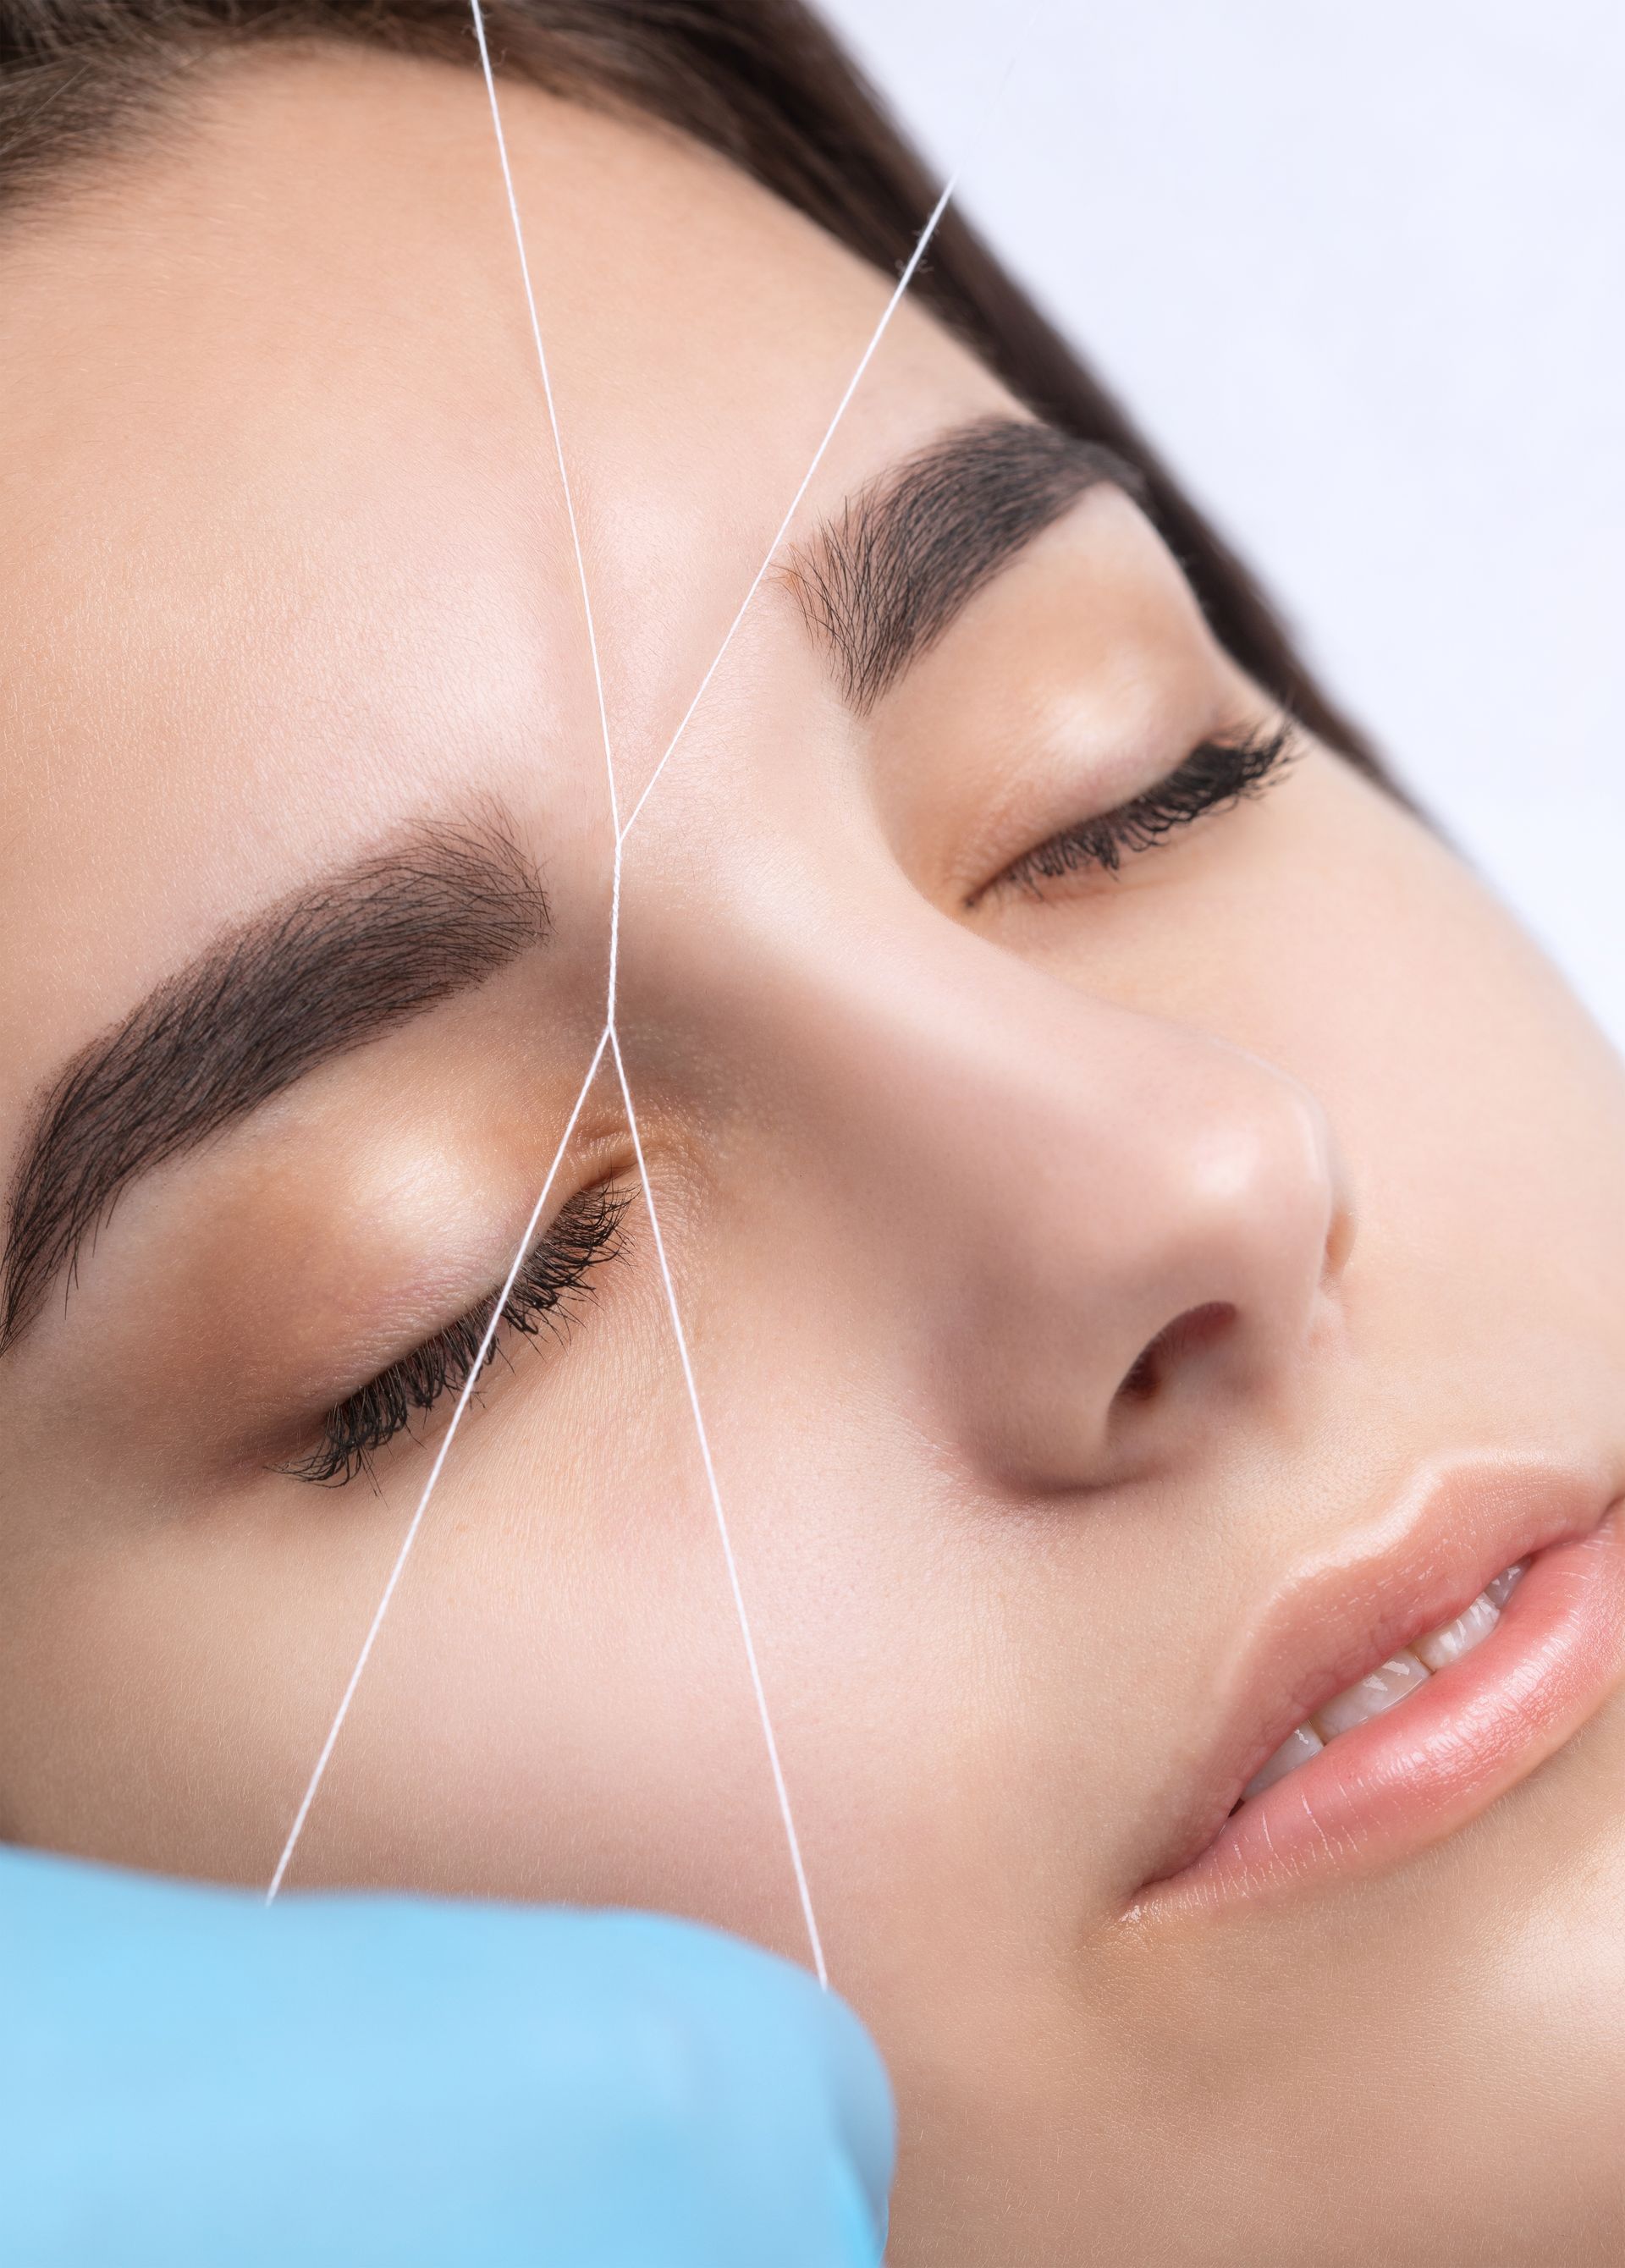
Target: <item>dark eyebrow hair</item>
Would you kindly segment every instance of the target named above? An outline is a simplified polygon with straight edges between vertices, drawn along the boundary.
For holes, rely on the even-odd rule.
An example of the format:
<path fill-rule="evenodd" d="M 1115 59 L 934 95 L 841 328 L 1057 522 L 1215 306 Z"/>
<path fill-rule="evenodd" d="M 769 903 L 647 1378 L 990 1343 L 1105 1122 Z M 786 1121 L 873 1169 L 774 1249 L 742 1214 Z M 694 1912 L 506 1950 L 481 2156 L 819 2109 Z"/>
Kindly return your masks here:
<path fill-rule="evenodd" d="M 73 1058 L 38 1103 L 12 1187 L 0 1320 L 0 1353 L 34 1320 L 50 1284 L 76 1261 L 124 1190 L 139 1176 L 194 1148 L 316 1068 L 483 980 L 550 933 L 550 913 L 538 875 L 504 827 L 495 820 L 464 830 L 426 828 L 279 902 L 224 936 Z"/>
<path fill-rule="evenodd" d="M 842 512 L 794 555 L 785 573 L 812 629 L 831 649 L 849 704 L 867 714 L 915 659 L 941 637 L 969 601 L 1022 549 L 1096 485 L 1109 482 L 1139 498 L 1144 488 L 1137 472 L 1107 449 L 1041 423 L 995 416 L 952 431 L 847 500 Z"/>

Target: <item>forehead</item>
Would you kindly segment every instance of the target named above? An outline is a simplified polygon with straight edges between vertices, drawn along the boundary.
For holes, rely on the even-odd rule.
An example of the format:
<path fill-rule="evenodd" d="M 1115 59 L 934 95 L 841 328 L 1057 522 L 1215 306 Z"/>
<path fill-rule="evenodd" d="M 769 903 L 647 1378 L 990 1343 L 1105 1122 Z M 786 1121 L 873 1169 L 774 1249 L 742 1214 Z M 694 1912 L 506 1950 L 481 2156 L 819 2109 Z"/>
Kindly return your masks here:
<path fill-rule="evenodd" d="M 0 715 L 8 810 L 0 965 L 45 970 L 70 1036 L 119 1011 L 219 923 L 373 837 L 395 809 L 422 809 L 476 782 L 536 819 L 556 858 L 596 841 L 602 766 L 567 530 L 484 87 L 476 73 L 337 50 L 259 60 L 214 71 L 159 135 L 15 230 L 1 248 L 0 411 L 7 431 L 8 541 L 0 566 Z M 630 770 L 681 715 L 754 572 L 884 305 L 888 284 L 718 158 L 661 131 L 507 85 L 503 107 L 600 629 L 613 728 Z M 1001 390 L 927 320 L 905 306 L 842 427 L 808 512 L 942 426 L 1000 404 Z"/>

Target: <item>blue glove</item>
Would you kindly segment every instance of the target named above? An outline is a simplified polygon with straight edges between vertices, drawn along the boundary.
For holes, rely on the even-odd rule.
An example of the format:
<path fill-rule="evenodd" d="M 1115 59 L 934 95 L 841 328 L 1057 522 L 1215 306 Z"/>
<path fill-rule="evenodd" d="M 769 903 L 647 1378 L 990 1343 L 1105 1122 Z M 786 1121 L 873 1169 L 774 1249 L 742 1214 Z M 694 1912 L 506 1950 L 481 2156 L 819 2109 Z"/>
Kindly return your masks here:
<path fill-rule="evenodd" d="M 364 1896 L 289 1896 L 268 1912 L 257 1898 L 0 1850 L 0 2258 L 14 2268 L 873 2268 L 879 2258 L 893 2146 L 891 2101 L 879 2059 L 853 2017 L 798 1969 L 721 1934 L 659 1917 Z"/>

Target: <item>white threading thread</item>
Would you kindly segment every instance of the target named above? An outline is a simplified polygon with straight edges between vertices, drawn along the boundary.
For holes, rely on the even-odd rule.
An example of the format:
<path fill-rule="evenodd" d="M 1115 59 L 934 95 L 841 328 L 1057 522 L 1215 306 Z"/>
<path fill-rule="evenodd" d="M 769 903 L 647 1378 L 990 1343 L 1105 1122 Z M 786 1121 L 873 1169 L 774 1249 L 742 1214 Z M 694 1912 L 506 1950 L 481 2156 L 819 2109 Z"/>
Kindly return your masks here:
<path fill-rule="evenodd" d="M 652 1197 L 639 1123 L 617 1034 L 610 1032 L 610 1045 L 644 1192 L 668 1313 L 717 1527 L 776 1793 L 783 1819 L 803 1918 L 820 1986 L 829 1990 L 828 1971 L 779 1751 L 713 1458 L 688 1345 L 663 1238 Z"/>
<path fill-rule="evenodd" d="M 763 582 L 970 160 L 1002 99 L 1047 0 L 1035 0 L 982 116 L 949 174 L 820 442 L 806 473 L 698 688 L 624 824 L 620 822 L 603 683 L 581 544 L 506 146 L 480 0 L 469 1 L 565 503 L 594 672 L 615 838 L 606 1020 L 581 1089 L 466 1381 L 266 1893 L 266 1904 L 276 1900 L 606 1048 L 611 1047 L 714 1515 L 719 1531 L 798 1891 L 820 1985 L 828 1988 L 827 1970 L 675 1290 L 668 1263 L 616 1026 L 623 849 L 633 824 L 679 744 Z"/>
<path fill-rule="evenodd" d="M 614 839 L 604 1037 L 613 1056 L 713 1516 L 718 1531 L 801 1912 L 818 1981 L 827 1991 L 828 1973 L 800 1842 L 698 1395 L 619 1040 L 617 1020 L 624 843 L 601 659 L 585 564 L 542 330 L 480 0 L 469 2 L 533 335 L 565 500 L 596 695 Z"/>
<path fill-rule="evenodd" d="M 269 1906 L 277 1896 L 333 1754 L 359 1683 L 401 1579 L 463 1416 L 482 1374 L 520 1269 L 529 1250 L 543 1211 L 610 1039 L 607 1030 L 600 1038 L 547 1175 L 500 1291 L 403 1542 L 267 1890 L 264 1903 Z"/>
<path fill-rule="evenodd" d="M 470 0 L 470 10 L 530 325 L 568 521 L 596 698 L 614 843 L 604 1036 L 614 1033 L 617 995 L 623 836 L 602 672 L 583 549 L 517 196 L 511 166 L 497 85 L 488 43 L 482 0 Z"/>
<path fill-rule="evenodd" d="M 930 244 L 960 180 L 1001 105 L 1016 66 L 1031 37 L 1047 0 L 1035 0 L 993 90 L 943 187 L 787 511 L 713 660 L 654 770 L 618 833 L 617 851 L 622 846 L 680 742 L 771 567 L 860 385 Z"/>
<path fill-rule="evenodd" d="M 618 801 L 610 750 L 610 737 L 592 603 L 573 495 L 557 411 L 557 408 L 486 34 L 482 0 L 470 0 L 471 12 L 528 316 L 567 518 L 592 665 L 606 765 L 611 817 L 619 834 Z"/>
<path fill-rule="evenodd" d="M 265 1897 L 269 1905 L 278 1894 L 412 1549 L 473 1389 L 486 1363 L 512 1288 L 534 1239 L 542 1211 L 613 1033 L 618 960 L 620 879 L 619 814 L 603 681 L 580 529 L 501 116 L 480 0 L 469 0 L 528 317 L 570 531 L 597 701 L 611 822 L 616 836 L 605 1020 L 587 1074 L 454 1410 L 280 1856 Z"/>

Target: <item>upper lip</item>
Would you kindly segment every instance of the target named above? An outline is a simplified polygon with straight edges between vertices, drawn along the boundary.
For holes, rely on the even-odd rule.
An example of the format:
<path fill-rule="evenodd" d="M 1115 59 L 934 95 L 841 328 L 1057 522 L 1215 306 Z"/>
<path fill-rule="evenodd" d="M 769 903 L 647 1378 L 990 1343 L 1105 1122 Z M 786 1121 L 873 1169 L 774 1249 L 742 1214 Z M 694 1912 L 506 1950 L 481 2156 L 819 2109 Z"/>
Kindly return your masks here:
<path fill-rule="evenodd" d="M 1334 1552 L 1295 1571 L 1257 1620 L 1218 1696 L 1216 1734 L 1197 1768 L 1193 1797 L 1148 1881 L 1165 1880 L 1195 1860 L 1215 1838 L 1251 1778 L 1298 1724 L 1402 1647 L 1458 1615 L 1503 1569 L 1547 1547 L 1590 1533 L 1606 1515 L 1614 1494 L 1601 1476 L 1528 1459 L 1501 1458 L 1426 1470 L 1374 1527 L 1341 1540 Z"/>

